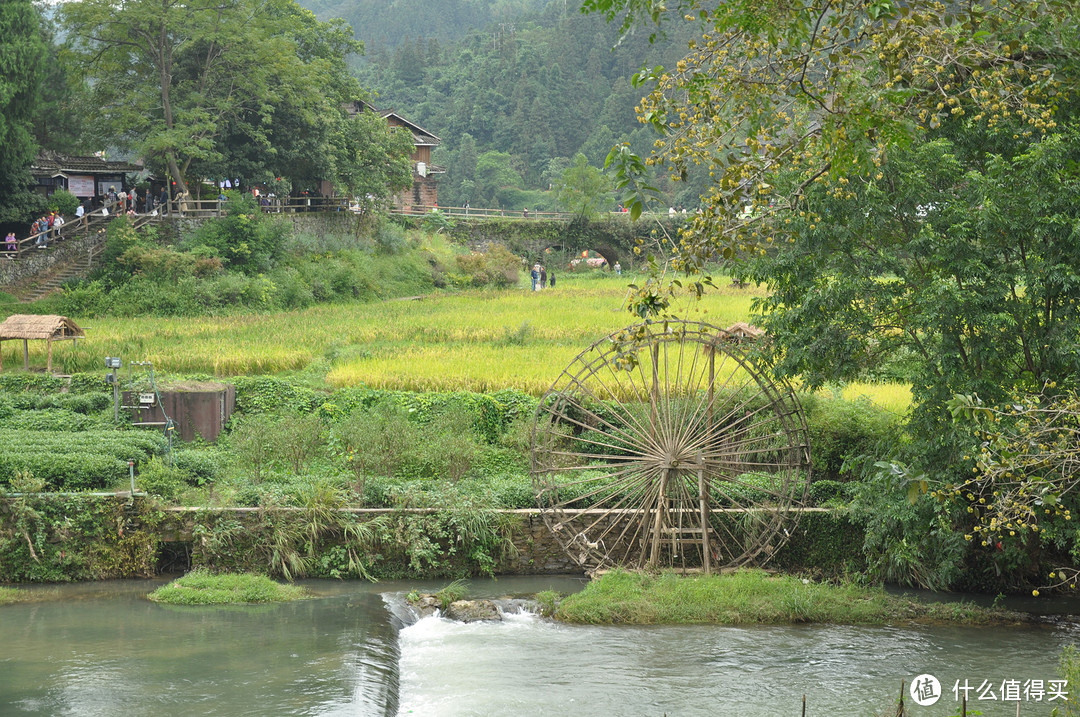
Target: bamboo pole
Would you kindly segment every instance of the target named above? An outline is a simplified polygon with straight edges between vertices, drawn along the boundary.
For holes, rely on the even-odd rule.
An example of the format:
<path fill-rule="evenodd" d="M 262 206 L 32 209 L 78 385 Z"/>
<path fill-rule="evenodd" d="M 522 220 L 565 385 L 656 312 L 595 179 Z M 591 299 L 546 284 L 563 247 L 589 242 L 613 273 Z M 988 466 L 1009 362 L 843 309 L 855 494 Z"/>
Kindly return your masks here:
<path fill-rule="evenodd" d="M 23 339 L 24 349 L 24 369 L 29 371 L 28 343 L 29 340 Z"/>

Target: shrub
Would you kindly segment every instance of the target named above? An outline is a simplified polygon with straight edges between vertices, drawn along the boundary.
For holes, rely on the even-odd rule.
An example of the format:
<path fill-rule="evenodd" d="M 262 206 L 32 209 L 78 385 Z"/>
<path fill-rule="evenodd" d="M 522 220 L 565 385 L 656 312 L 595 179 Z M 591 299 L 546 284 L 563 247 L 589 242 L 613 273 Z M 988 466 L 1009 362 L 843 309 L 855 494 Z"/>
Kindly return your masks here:
<path fill-rule="evenodd" d="M 522 260 L 500 244 L 493 244 L 485 251 L 455 257 L 458 269 L 465 279 L 460 282 L 468 286 L 504 288 L 518 285 Z"/>
<path fill-rule="evenodd" d="M 167 500 L 173 500 L 184 490 L 188 487 L 183 471 L 177 467 L 170 466 L 159 457 L 154 456 L 144 463 L 137 476 L 137 487 L 150 494 L 159 496 Z"/>
<path fill-rule="evenodd" d="M 173 459 L 177 468 L 182 472 L 189 483 L 201 484 L 215 482 L 219 474 L 219 466 L 215 456 L 208 451 L 192 449 L 175 449 L 173 453 Z"/>
<path fill-rule="evenodd" d="M 365 475 L 395 476 L 421 441 L 419 428 L 409 420 L 409 413 L 401 404 L 388 398 L 384 398 L 369 409 L 355 412 L 333 429 L 333 437 L 346 464 L 356 477 L 356 491 L 363 495 Z"/>
<path fill-rule="evenodd" d="M 249 274 L 268 271 L 282 253 L 287 239 L 288 228 L 284 223 L 275 221 L 262 213 L 253 196 L 245 193 L 227 192 L 229 201 L 224 205 L 226 216 L 206 222 L 182 243 L 182 248 L 196 250 L 201 256 L 219 256 L 226 266 Z"/>
<path fill-rule="evenodd" d="M 250 475 L 255 482 L 259 482 L 275 456 L 274 445 L 278 430 L 277 422 L 273 417 L 263 414 L 243 418 L 231 431 L 230 442 L 239 466 Z"/>
<path fill-rule="evenodd" d="M 863 399 L 848 401 L 804 394 L 799 397 L 806 415 L 815 478 L 834 480 L 842 480 L 841 471 L 845 461 L 861 455 L 876 454 L 884 455 L 885 451 L 880 451 L 879 446 L 896 443 L 900 433 L 900 418 L 876 407 L 869 400 Z"/>
<path fill-rule="evenodd" d="M 60 214 L 69 217 L 74 214 L 80 202 L 78 198 L 66 189 L 59 189 L 49 196 L 48 201 L 50 209 L 54 209 Z"/>
<path fill-rule="evenodd" d="M 408 239 L 404 229 L 399 225 L 387 220 L 383 220 L 376 230 L 374 238 L 376 246 L 380 253 L 391 255 L 395 255 L 400 254 L 408 248 Z"/>

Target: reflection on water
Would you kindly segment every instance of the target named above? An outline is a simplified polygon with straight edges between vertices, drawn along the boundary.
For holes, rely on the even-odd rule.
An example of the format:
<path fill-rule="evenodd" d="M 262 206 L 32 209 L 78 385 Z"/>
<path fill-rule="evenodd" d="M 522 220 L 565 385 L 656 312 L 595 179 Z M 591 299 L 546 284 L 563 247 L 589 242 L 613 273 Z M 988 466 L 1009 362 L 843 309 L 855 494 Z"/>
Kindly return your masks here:
<path fill-rule="evenodd" d="M 283 605 L 221 608 L 186 608 L 154 605 L 143 597 L 153 585 L 135 583 L 76 598 L 0 608 L 0 715 L 190 715 L 365 715 L 396 714 L 397 641 L 379 593 L 370 590 Z"/>
<path fill-rule="evenodd" d="M 454 716 L 523 717 L 532 715 L 647 716 L 737 715 L 769 717 L 800 714 L 802 694 L 807 696 L 810 715 L 861 715 L 894 714 L 901 681 L 926 672 L 936 675 L 945 687 L 945 698 L 932 708 L 908 704 L 907 715 L 953 715 L 959 711 L 951 693 L 954 680 L 1055 679 L 1060 648 L 1076 636 L 1063 628 L 872 628 L 833 626 L 624 628 L 557 625 L 524 614 L 500 623 L 459 624 L 429 617 L 401 631 L 401 714 Z M 1015 715 L 1016 705 L 977 704 L 984 715 Z M 1020 714 L 1049 715 L 1049 705 L 1030 703 Z"/>
<path fill-rule="evenodd" d="M 314 581 L 309 584 L 319 598 L 287 605 L 221 608 L 181 608 L 153 605 L 144 596 L 161 581 L 125 581 L 43 589 L 48 600 L 0 608 L 0 715 L 58 715 L 433 715 L 438 716 L 621 715 L 797 715 L 802 693 L 808 694 L 809 715 L 871 715 L 884 712 L 894 701 L 901 681 L 923 672 L 935 673 L 946 687 L 946 699 L 934 708 L 912 708 L 908 714 L 941 717 L 956 712 L 950 689 L 955 680 L 1054 678 L 1061 647 L 1077 637 L 1072 628 L 1061 626 L 1010 628 L 860 628 L 825 626 L 733 628 L 707 627 L 628 628 L 560 626 L 529 615 L 510 615 L 504 623 L 463 625 L 430 617 L 410 625 L 400 597 L 407 589 L 434 590 L 445 585 Z M 472 583 L 472 595 L 491 597 L 553 589 L 568 593 L 580 587 L 578 579 L 505 578 Z M 1015 715 L 1014 706 L 978 703 L 985 715 Z M 1048 715 L 1048 706 L 1030 704 L 1022 715 Z"/>

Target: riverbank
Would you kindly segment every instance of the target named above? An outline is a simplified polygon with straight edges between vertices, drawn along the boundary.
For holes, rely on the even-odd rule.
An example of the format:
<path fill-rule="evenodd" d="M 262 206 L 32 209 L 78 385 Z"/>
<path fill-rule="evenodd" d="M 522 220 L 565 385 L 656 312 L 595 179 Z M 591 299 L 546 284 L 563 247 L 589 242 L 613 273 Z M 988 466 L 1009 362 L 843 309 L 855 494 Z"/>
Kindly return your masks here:
<path fill-rule="evenodd" d="M 1030 618 L 1020 613 L 962 603 L 923 604 L 906 598 L 889 595 L 881 589 L 847 583 L 835 584 L 815 582 L 791 575 L 774 575 L 762 570 L 741 570 L 728 574 L 703 576 L 680 576 L 670 572 L 656 575 L 618 570 L 608 573 L 590 583 L 582 591 L 559 600 L 552 594 L 537 596 L 546 611 L 559 621 L 576 624 L 609 625 L 617 624 L 644 625 L 712 624 L 726 625 L 823 623 L 849 625 L 881 625 L 900 622 L 961 625 L 998 625 L 1028 622 Z"/>

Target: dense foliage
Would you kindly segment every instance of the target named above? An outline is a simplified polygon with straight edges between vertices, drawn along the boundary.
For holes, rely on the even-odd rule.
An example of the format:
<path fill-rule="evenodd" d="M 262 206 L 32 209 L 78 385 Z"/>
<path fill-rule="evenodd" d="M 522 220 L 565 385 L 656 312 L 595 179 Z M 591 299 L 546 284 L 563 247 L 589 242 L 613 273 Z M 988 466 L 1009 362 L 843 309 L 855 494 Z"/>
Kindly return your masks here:
<path fill-rule="evenodd" d="M 321 22 L 291 0 L 216 2 L 81 0 L 64 4 L 61 15 L 70 47 L 94 95 L 92 122 L 100 134 L 165 171 L 178 195 L 188 191 L 188 179 L 209 176 L 241 180 L 243 186 L 289 179 L 294 188 L 314 190 L 317 179 L 327 179 L 346 190 L 362 190 L 378 201 L 409 185 L 408 134 L 390 129 L 385 122 L 351 121 L 346 106 L 364 95 L 346 68 L 346 56 L 362 49 L 342 21 Z M 357 175 L 371 174 L 374 167 L 380 170 L 365 183 Z"/>
<path fill-rule="evenodd" d="M 429 293 L 438 285 L 464 287 L 508 286 L 516 284 L 520 260 L 499 246 L 482 253 L 471 253 L 459 247 L 425 245 L 418 234 L 409 234 L 388 221 L 374 220 L 359 237 L 346 222 L 338 229 L 318 236 L 295 230 L 288 220 L 261 212 L 250 194 L 230 192 L 224 217 L 208 221 L 172 244 L 164 242 L 152 228 L 136 232 L 123 217 L 110 223 L 101 265 L 85 280 L 68 285 L 63 293 L 51 298 L 38 310 L 77 316 L 192 316 L 224 313 L 241 308 L 253 310 L 298 309 L 328 302 L 362 301 Z"/>
<path fill-rule="evenodd" d="M 32 0 L 13 0 L 0 6 L 0 37 L 5 38 L 0 48 L 0 145 L 3 149 L 0 153 L 0 222 L 25 220 L 28 211 L 27 202 L 31 201 L 29 166 L 38 148 L 33 132 L 33 121 L 36 116 L 36 101 L 39 96 L 40 83 L 44 75 L 46 56 L 46 45 L 42 38 L 40 18 Z"/>
<path fill-rule="evenodd" d="M 363 83 L 378 90 L 378 103 L 396 109 L 443 139 L 434 161 L 448 169 L 439 186 L 440 203 L 447 206 L 487 207 L 556 209 L 555 196 L 548 192 L 576 154 L 582 153 L 593 168 L 600 168 L 613 143 L 628 141 L 640 152 L 647 151 L 652 137 L 635 119 L 633 110 L 642 95 L 627 79 L 644 62 L 673 63 L 689 35 L 677 27 L 671 40 L 651 46 L 645 33 L 622 36 L 599 18 L 579 14 L 575 3 L 533 3 L 536 7 L 499 21 L 488 15 L 448 43 L 435 28 L 420 38 L 410 29 L 397 36 L 407 39 L 394 47 L 379 39 L 378 23 L 370 23 L 370 8 L 352 10 L 331 2 L 313 4 L 322 13 L 340 12 L 367 42 L 367 54 L 357 70 Z M 465 4 L 446 0 L 425 5 L 424 17 L 438 16 L 441 22 L 453 6 Z M 671 204 L 698 205 L 693 191 L 671 198 Z M 380 22 L 400 22 L 390 12 Z M 614 209 L 614 202 L 606 197 L 604 209 Z M 470 16 L 466 13 L 454 16 L 459 23 Z"/>

